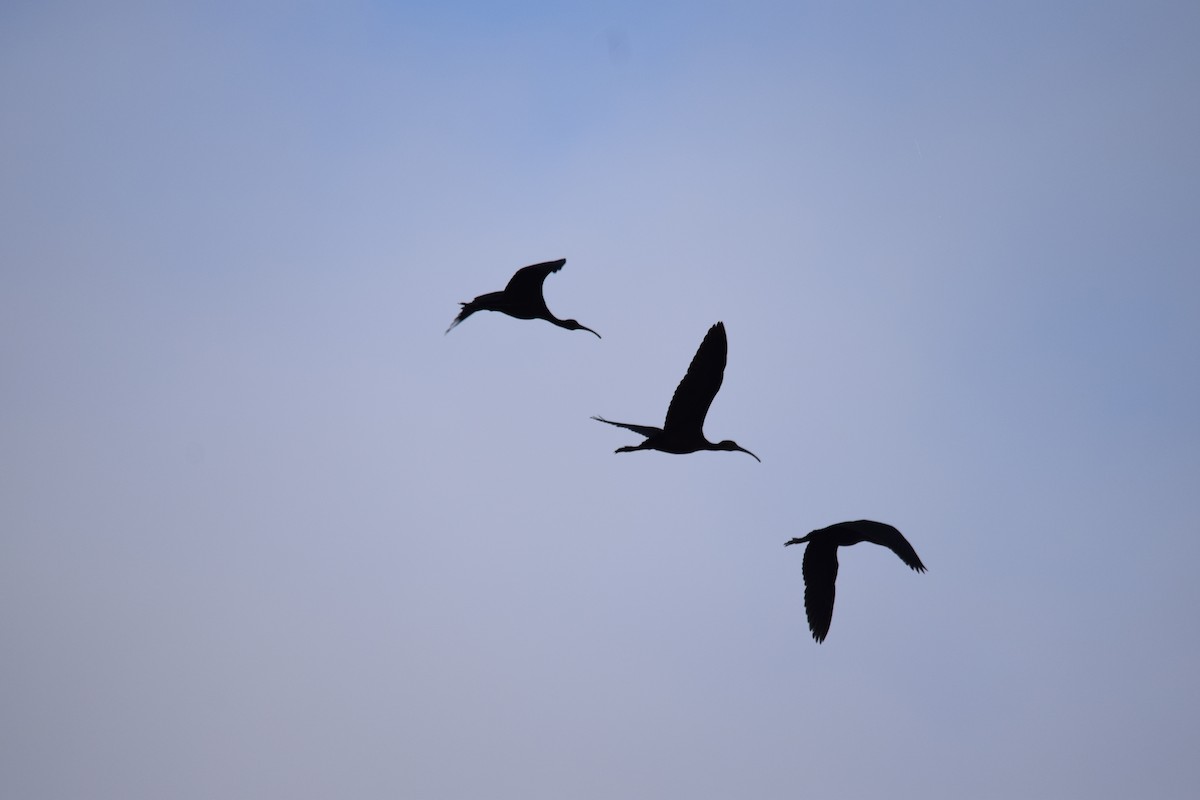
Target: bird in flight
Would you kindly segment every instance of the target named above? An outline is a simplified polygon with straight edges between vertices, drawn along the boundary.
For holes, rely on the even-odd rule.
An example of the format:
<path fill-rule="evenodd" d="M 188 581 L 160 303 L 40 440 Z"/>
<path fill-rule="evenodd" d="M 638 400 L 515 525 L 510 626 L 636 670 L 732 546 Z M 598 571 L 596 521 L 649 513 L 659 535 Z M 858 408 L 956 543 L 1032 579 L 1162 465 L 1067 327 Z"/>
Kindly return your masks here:
<path fill-rule="evenodd" d="M 549 311 L 543 296 L 543 283 L 549 273 L 559 271 L 566 262 L 566 258 L 527 266 L 517 271 L 510 280 L 504 290 L 481 295 L 468 302 L 461 303 L 462 309 L 446 331 L 446 333 L 477 311 L 497 311 L 519 319 L 542 319 L 569 330 L 585 330 L 601 338 L 598 333 L 573 319 L 561 320 Z"/>
<path fill-rule="evenodd" d="M 668 408 L 663 428 L 614 422 L 596 415 L 592 419 L 631 430 L 647 438 L 641 444 L 617 448 L 616 453 L 653 450 L 676 454 L 692 453 L 701 450 L 742 451 L 761 461 L 755 454 L 730 440 L 713 443 L 708 441 L 703 434 L 703 424 L 712 402 L 721 386 L 727 359 L 727 340 L 723 322 L 718 322 L 710 328 L 692 360 L 687 372 L 679 384 Z"/>
<path fill-rule="evenodd" d="M 859 520 L 838 523 L 812 532 L 803 537 L 790 539 L 784 546 L 807 542 L 803 559 L 802 572 L 805 586 L 804 601 L 809 626 L 815 641 L 821 643 L 829 632 L 835 597 L 835 582 L 838 571 L 837 548 L 866 541 L 889 548 L 908 566 L 918 572 L 925 572 L 926 568 L 909 542 L 895 527 L 877 521 Z"/>

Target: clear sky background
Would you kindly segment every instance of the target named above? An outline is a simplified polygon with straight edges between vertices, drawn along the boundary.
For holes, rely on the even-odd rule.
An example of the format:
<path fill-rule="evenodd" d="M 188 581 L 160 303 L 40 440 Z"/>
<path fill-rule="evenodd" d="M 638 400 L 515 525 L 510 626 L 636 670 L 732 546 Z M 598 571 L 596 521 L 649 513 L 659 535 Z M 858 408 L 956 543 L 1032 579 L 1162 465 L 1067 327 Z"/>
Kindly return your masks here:
<path fill-rule="evenodd" d="M 777 2 L 205 3 L 4 3 L 0 13 L 0 795 L 13 798 L 1194 798 L 1200 782 L 1200 499 L 1200 6 L 1190 2 L 829 3 Z M 758 453 L 612 454 L 639 437 L 589 420 L 590 415 L 656 426 L 706 329 L 724 320 L 730 364 L 705 430 Z M 830 638 L 815 645 L 803 618 L 802 550 L 781 543 L 818 527 L 864 517 L 898 525 L 930 569 L 921 576 L 870 544 L 844 551 Z M 517 267 L 565 256 L 567 265 L 544 284 L 550 308 L 597 330 L 604 338 L 482 312 L 443 336 L 461 301 L 502 288 Z"/>

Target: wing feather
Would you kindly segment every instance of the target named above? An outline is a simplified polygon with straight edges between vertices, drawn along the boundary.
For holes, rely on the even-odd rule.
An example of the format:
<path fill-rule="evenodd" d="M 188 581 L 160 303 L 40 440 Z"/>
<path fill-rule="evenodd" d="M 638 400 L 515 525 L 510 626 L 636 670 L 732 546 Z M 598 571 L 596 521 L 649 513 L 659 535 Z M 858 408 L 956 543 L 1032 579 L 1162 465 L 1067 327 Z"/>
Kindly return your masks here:
<path fill-rule="evenodd" d="M 667 412 L 664 428 L 669 431 L 691 431 L 697 434 L 702 434 L 704 421 L 711 405 L 722 384 L 727 358 L 727 339 L 723 322 L 718 322 L 709 329 L 692 360 L 686 373 L 675 391 Z"/>
<path fill-rule="evenodd" d="M 593 416 L 592 419 L 616 426 L 631 430 L 647 438 L 657 435 L 662 433 L 662 429 L 651 426 L 645 426 L 611 421 L 598 416 Z"/>
<path fill-rule="evenodd" d="M 478 296 L 469 302 L 460 303 L 461 309 L 459 313 L 444 333 L 447 333 L 474 313 L 481 310 L 496 309 L 500 308 L 504 300 L 504 292 L 493 292 Z"/>
<path fill-rule="evenodd" d="M 847 523 L 848 526 L 853 526 L 856 533 L 862 536 L 864 540 L 886 547 L 891 550 L 908 566 L 917 572 L 925 572 L 926 568 L 913 547 L 898 529 L 888 524 L 867 520 L 860 520 L 853 523 Z"/>
<path fill-rule="evenodd" d="M 554 261 L 544 262 L 524 267 L 518 270 L 512 277 L 506 286 L 505 292 L 520 295 L 528 293 L 541 295 L 543 282 L 550 273 L 559 271 L 565 263 L 567 259 L 560 259 Z"/>
<path fill-rule="evenodd" d="M 804 553 L 802 570 L 805 586 L 804 599 L 807 618 L 814 639 L 819 643 L 825 639 L 830 627 L 835 597 L 835 585 L 838 569 L 837 546 L 821 542 L 809 542 Z"/>

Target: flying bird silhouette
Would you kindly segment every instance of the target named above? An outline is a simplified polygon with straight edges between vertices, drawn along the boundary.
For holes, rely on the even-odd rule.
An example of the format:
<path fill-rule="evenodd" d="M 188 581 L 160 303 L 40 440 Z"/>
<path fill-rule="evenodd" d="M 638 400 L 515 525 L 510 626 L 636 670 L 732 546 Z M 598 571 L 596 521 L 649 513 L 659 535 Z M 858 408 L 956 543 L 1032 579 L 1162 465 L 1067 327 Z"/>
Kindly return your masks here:
<path fill-rule="evenodd" d="M 549 311 L 543 296 L 543 283 L 549 273 L 559 271 L 565 263 L 566 259 L 559 260 L 530 265 L 519 270 L 513 275 L 504 290 L 481 295 L 468 302 L 461 303 L 462 309 L 447 329 L 446 333 L 477 311 L 497 311 L 519 319 L 542 319 L 569 330 L 585 330 L 601 338 L 598 333 L 573 319 L 561 320 Z"/>
<path fill-rule="evenodd" d="M 727 340 L 723 322 L 718 322 L 710 328 L 692 360 L 687 372 L 679 384 L 668 408 L 663 428 L 614 422 L 596 415 L 592 419 L 631 430 L 645 437 L 645 441 L 635 446 L 621 447 L 614 451 L 618 453 L 642 450 L 657 450 L 668 453 L 683 454 L 704 450 L 739 451 L 744 452 L 761 461 L 755 454 L 730 440 L 713 443 L 708 441 L 703 433 L 704 420 L 713 400 L 721 386 L 727 359 Z"/>
<path fill-rule="evenodd" d="M 801 565 L 805 587 L 804 601 L 809 626 L 815 641 L 821 643 L 829 632 L 835 597 L 835 582 L 838 570 L 837 548 L 866 541 L 889 548 L 907 565 L 917 572 L 925 572 L 926 568 L 911 545 L 895 527 L 875 521 L 859 520 L 838 523 L 786 542 L 784 546 L 808 542 Z"/>

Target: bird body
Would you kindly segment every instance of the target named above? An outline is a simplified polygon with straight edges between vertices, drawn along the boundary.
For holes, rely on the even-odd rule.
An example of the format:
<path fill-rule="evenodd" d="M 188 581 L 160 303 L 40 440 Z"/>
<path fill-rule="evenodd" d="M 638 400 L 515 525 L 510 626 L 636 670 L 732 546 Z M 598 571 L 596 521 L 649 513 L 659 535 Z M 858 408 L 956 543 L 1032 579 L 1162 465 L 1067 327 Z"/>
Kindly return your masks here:
<path fill-rule="evenodd" d="M 712 443 L 703 435 L 703 424 L 712 402 L 721 386 L 727 359 L 727 339 L 723 322 L 718 322 L 710 328 L 692 360 L 687 372 L 675 391 L 662 428 L 617 422 L 594 416 L 595 420 L 631 430 L 645 437 L 645 441 L 637 445 L 618 448 L 617 453 L 645 450 L 654 450 L 675 454 L 685 454 L 704 450 L 744 452 L 761 461 L 756 455 L 730 440 Z"/>
<path fill-rule="evenodd" d="M 481 295 L 468 302 L 461 303 L 462 309 L 448 328 L 446 333 L 477 311 L 497 311 L 519 319 L 542 319 L 569 330 L 585 330 L 601 338 L 598 333 L 572 319 L 563 320 L 558 318 L 548 309 L 543 296 L 543 282 L 550 273 L 559 271 L 565 263 L 565 259 L 529 265 L 517 271 L 510 280 L 504 290 Z"/>
<path fill-rule="evenodd" d="M 790 539 L 785 545 L 808 543 L 803 557 L 802 572 L 805 585 L 805 609 L 810 629 L 815 640 L 819 643 L 826 638 L 830 626 L 835 596 L 835 583 L 838 570 L 837 548 L 866 541 L 889 548 L 908 566 L 918 572 L 925 572 L 926 568 L 907 539 L 893 526 L 870 520 L 859 520 L 839 523 L 813 531 L 803 537 Z"/>

